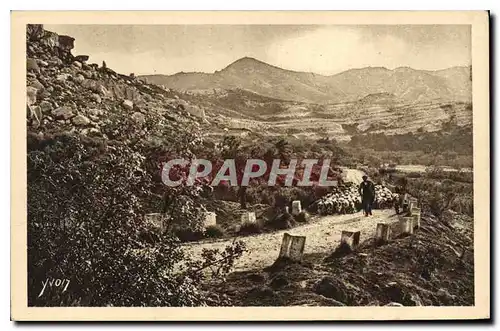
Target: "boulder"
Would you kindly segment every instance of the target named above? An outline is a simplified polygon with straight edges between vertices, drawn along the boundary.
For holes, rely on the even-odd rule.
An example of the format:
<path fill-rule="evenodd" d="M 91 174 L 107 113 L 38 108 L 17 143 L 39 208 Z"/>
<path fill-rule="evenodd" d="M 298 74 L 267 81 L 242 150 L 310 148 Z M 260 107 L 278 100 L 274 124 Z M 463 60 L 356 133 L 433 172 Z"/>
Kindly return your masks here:
<path fill-rule="evenodd" d="M 320 294 L 326 297 L 342 302 L 346 302 L 348 298 L 344 288 L 342 288 L 342 281 L 337 281 L 334 277 L 327 276 L 320 280 L 314 287 L 315 293 Z"/>
<path fill-rule="evenodd" d="M 90 70 L 85 70 L 85 68 L 83 68 L 84 70 L 80 73 L 87 79 L 92 79 L 93 77 L 93 72 L 89 69 Z"/>
<path fill-rule="evenodd" d="M 145 122 L 145 118 L 144 114 L 143 114 L 139 112 L 134 112 L 131 117 L 134 121 L 140 124 L 144 124 Z"/>
<path fill-rule="evenodd" d="M 58 38 L 58 45 L 61 50 L 67 52 L 71 51 L 74 47 L 74 43 L 75 39 L 72 37 L 64 35 L 60 35 Z"/>
<path fill-rule="evenodd" d="M 133 110 L 133 106 L 134 106 L 133 102 L 129 100 L 124 100 L 122 103 L 122 107 L 127 110 Z"/>
<path fill-rule="evenodd" d="M 27 71 L 30 72 L 40 73 L 40 69 L 36 60 L 31 58 L 29 58 L 25 61 L 27 61 Z"/>
<path fill-rule="evenodd" d="M 109 86 L 109 90 L 111 95 L 113 95 L 115 99 L 120 100 L 127 100 L 131 101 L 136 105 L 143 103 L 142 98 L 139 92 L 135 88 L 131 88 L 131 87 L 124 84 L 114 84 Z"/>
<path fill-rule="evenodd" d="M 75 61 L 71 64 L 74 66 L 80 69 L 82 68 L 82 63 L 78 61 Z"/>
<path fill-rule="evenodd" d="M 26 38 L 30 41 L 35 41 L 39 40 L 43 37 L 44 33 L 44 29 L 42 24 L 27 24 L 26 28 L 27 30 Z"/>
<path fill-rule="evenodd" d="M 93 93 L 91 97 L 92 100 L 97 103 L 101 103 L 102 101 L 101 96 L 100 98 L 99 94 Z"/>
<path fill-rule="evenodd" d="M 102 116 L 104 112 L 100 109 L 92 108 L 94 109 L 88 109 L 87 112 L 90 116 L 96 116 L 94 117 Z"/>
<path fill-rule="evenodd" d="M 80 84 L 84 87 L 102 96 L 108 96 L 111 94 L 110 93 L 105 86 L 101 83 L 95 80 L 91 79 L 86 79 Z"/>
<path fill-rule="evenodd" d="M 85 126 L 89 124 L 90 124 L 90 120 L 86 117 L 82 115 L 77 115 L 71 119 L 72 123 L 77 126 Z"/>
<path fill-rule="evenodd" d="M 89 56 L 87 55 L 78 55 L 75 57 L 75 61 L 77 61 L 83 64 L 84 63 L 89 60 Z"/>
<path fill-rule="evenodd" d="M 62 60 L 60 58 L 56 57 L 52 57 L 49 62 L 49 64 L 53 65 L 54 66 L 59 66 L 63 64 Z"/>
<path fill-rule="evenodd" d="M 37 89 L 33 87 L 29 86 L 27 88 L 27 105 L 30 106 L 36 103 L 37 97 Z"/>
<path fill-rule="evenodd" d="M 56 33 L 49 31 L 44 31 L 43 37 L 40 40 L 41 43 L 46 46 L 50 48 L 54 48 L 59 46 L 59 35 Z"/>
<path fill-rule="evenodd" d="M 77 77 L 74 77 L 75 82 L 79 83 L 81 84 L 85 79 L 85 77 L 83 75 L 79 74 L 77 75 L 75 76 Z"/>
<path fill-rule="evenodd" d="M 63 73 L 58 75 L 57 74 L 56 79 L 59 81 L 66 81 L 71 75 L 67 73 Z"/>
<path fill-rule="evenodd" d="M 50 102 L 46 101 L 42 101 L 39 106 L 40 106 L 42 113 L 50 113 L 51 109 L 52 111 L 52 106 Z"/>
<path fill-rule="evenodd" d="M 89 134 L 96 134 L 100 133 L 99 129 L 95 128 L 90 128 L 89 130 Z"/>
<path fill-rule="evenodd" d="M 39 81 L 35 79 L 36 80 L 31 81 L 29 84 L 30 86 L 35 88 L 38 91 L 44 90 L 44 85 L 39 82 Z"/>
<path fill-rule="evenodd" d="M 44 89 L 38 91 L 38 99 L 42 100 L 50 97 L 51 93 Z"/>
<path fill-rule="evenodd" d="M 52 115 L 57 119 L 67 120 L 74 116 L 73 110 L 70 108 L 66 107 L 62 106 L 64 107 L 60 107 L 52 111 Z"/>
<path fill-rule="evenodd" d="M 49 65 L 48 62 L 44 61 L 45 60 L 38 59 L 37 62 L 39 66 L 46 67 Z"/>

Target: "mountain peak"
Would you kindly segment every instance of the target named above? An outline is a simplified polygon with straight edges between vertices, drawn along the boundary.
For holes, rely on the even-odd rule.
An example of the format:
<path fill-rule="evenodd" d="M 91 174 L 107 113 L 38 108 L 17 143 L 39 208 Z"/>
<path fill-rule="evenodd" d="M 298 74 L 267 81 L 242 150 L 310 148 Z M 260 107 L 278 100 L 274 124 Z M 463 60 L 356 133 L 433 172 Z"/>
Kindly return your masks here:
<path fill-rule="evenodd" d="M 264 62 L 252 57 L 245 56 L 233 62 L 226 67 L 225 66 L 224 70 L 230 68 L 243 68 L 257 66 L 270 66 L 270 65 Z"/>
<path fill-rule="evenodd" d="M 266 64 L 264 62 L 257 59 L 253 57 L 246 56 L 237 60 L 230 64 L 231 65 L 235 64 L 248 63 L 262 63 Z"/>

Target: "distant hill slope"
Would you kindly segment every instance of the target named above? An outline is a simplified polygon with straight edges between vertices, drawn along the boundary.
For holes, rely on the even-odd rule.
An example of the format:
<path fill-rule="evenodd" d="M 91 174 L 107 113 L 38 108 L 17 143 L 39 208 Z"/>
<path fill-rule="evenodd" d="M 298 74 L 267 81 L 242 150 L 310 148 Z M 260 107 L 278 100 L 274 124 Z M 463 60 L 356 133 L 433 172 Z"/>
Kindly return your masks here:
<path fill-rule="evenodd" d="M 332 104 L 319 104 L 281 100 L 264 96 L 244 90 L 243 89 L 214 91 L 212 93 L 183 95 L 186 100 L 205 109 L 211 122 L 220 126 L 228 128 L 232 133 L 261 132 L 267 135 L 279 135 L 294 136 L 300 139 L 317 139 L 327 137 L 334 138 L 338 140 L 348 140 L 353 135 L 369 133 L 380 133 L 388 135 L 423 132 L 446 131 L 448 127 L 468 127 L 472 125 L 472 105 L 468 102 L 421 101 L 413 102 L 400 98 L 390 93 L 379 93 L 367 95 L 359 100 Z"/>
<path fill-rule="evenodd" d="M 397 68 L 393 70 L 381 67 L 369 67 L 358 69 L 353 69 L 331 76 L 326 76 L 312 73 L 289 71 L 252 58 L 245 57 L 236 61 L 225 68 L 212 74 L 204 73 L 179 73 L 172 75 L 150 75 L 140 76 L 149 82 L 178 90 L 244 89 L 261 95 L 284 100 L 325 104 L 358 100 L 370 94 L 385 93 L 390 93 L 400 98 L 410 101 L 428 101 L 433 100 L 456 101 L 471 101 L 471 94 L 470 69 L 466 67 L 454 67 L 443 70 L 433 71 L 417 70 L 406 67 Z"/>

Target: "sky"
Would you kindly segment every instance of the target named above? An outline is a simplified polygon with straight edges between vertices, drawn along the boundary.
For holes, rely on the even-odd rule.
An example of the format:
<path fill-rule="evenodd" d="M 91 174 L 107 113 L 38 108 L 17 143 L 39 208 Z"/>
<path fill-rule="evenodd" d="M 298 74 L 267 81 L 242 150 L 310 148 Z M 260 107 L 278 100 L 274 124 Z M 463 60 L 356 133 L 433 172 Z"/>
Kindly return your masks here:
<path fill-rule="evenodd" d="M 399 67 L 411 67 L 415 69 L 435 70 L 458 66 L 465 66 L 471 64 L 471 33 L 469 25 L 375 25 L 368 26 L 354 25 L 345 26 L 335 25 L 130 25 L 45 25 L 45 29 L 75 37 L 74 55 L 90 55 L 89 62 L 101 64 L 104 59 L 108 67 L 123 74 L 173 74 L 179 72 L 203 72 L 212 73 L 243 57 L 248 56 L 285 69 L 331 75 L 350 69 L 372 66 L 393 69 Z"/>

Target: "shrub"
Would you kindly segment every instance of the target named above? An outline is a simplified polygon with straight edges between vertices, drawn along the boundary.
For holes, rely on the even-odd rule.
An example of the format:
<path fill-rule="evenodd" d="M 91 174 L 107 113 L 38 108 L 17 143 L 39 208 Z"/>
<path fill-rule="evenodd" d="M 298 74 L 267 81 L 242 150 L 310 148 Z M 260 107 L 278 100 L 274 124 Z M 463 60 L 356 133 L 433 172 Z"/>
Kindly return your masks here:
<path fill-rule="evenodd" d="M 295 221 L 302 223 L 306 223 L 309 222 L 310 218 L 310 216 L 306 211 L 302 211 L 297 215 L 295 217 Z"/>
<path fill-rule="evenodd" d="M 204 238 L 204 233 L 201 231 L 194 231 L 190 229 L 179 229 L 175 231 L 174 232 L 176 236 L 181 242 L 185 242 L 198 241 Z"/>
<path fill-rule="evenodd" d="M 454 182 L 448 179 L 442 181 L 426 178 L 422 178 L 420 179 L 415 179 L 409 182 L 408 192 L 418 198 L 422 205 L 436 217 L 441 218 L 443 212 L 449 209 L 453 210 L 457 212 L 462 212 L 470 216 L 473 216 L 473 187 L 471 184 Z"/>
<path fill-rule="evenodd" d="M 35 149 L 28 145 L 28 236 L 27 240 L 28 260 L 28 306 L 195 306 L 207 304 L 208 295 L 197 286 L 204 276 L 203 270 L 211 265 L 222 266 L 216 270 L 228 271 L 236 258 L 243 252 L 244 247 L 239 243 L 222 251 L 213 251 L 204 255 L 201 261 L 192 260 L 185 255 L 178 239 L 168 233 L 155 233 L 159 240 L 144 240 L 145 234 L 151 231 L 142 217 L 146 208 L 143 204 L 151 194 L 152 179 L 144 169 L 144 156 L 128 146 L 120 143 L 102 149 L 91 141 L 87 142 L 77 136 L 58 136 Z M 41 285 L 48 279 L 69 279 L 70 285 L 66 292 L 40 295 Z M 182 261 L 186 267 L 180 270 L 173 266 Z"/>
<path fill-rule="evenodd" d="M 184 187 L 182 191 L 177 193 L 179 194 L 174 197 L 169 199 L 168 205 L 166 209 L 166 213 L 168 218 L 168 224 L 174 229 L 179 230 L 183 230 L 186 232 L 203 233 L 204 227 L 203 223 L 204 223 L 206 209 L 197 200 L 196 202 L 195 192 L 192 187 Z"/>
<path fill-rule="evenodd" d="M 225 236 L 225 232 L 223 228 L 218 225 L 214 225 L 206 228 L 205 232 L 205 236 L 209 238 L 220 238 Z"/>
<path fill-rule="evenodd" d="M 245 235 L 252 234 L 257 234 L 262 232 L 262 227 L 259 223 L 255 222 L 246 222 L 242 224 L 239 230 L 239 234 Z"/>
<path fill-rule="evenodd" d="M 270 221 L 269 224 L 272 228 L 276 229 L 280 229 L 280 230 L 292 228 L 295 224 L 295 221 L 293 216 L 289 213 L 285 212 L 286 213 L 279 214 Z"/>
<path fill-rule="evenodd" d="M 408 173 L 406 177 L 411 178 L 421 178 L 423 175 L 421 173 L 415 172 L 412 172 Z"/>

